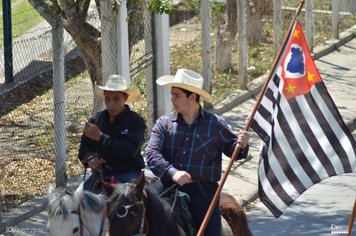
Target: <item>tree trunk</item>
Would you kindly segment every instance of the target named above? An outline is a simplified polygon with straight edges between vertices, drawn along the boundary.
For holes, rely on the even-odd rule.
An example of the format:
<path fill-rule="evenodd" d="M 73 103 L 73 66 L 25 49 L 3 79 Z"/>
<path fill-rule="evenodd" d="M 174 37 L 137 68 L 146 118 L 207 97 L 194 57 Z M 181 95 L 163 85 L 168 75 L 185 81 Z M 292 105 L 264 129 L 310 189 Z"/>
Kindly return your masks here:
<path fill-rule="evenodd" d="M 222 26 L 218 26 L 217 33 L 216 46 L 215 69 L 219 71 L 224 71 L 232 68 L 232 51 L 236 36 L 237 32 L 237 0 L 226 0 L 226 7 L 225 24 Z M 262 33 L 262 17 L 266 14 L 270 14 L 273 8 L 273 2 L 268 0 L 250 0 L 248 5 L 247 24 L 247 32 L 248 40 L 249 44 L 255 44 L 261 41 Z"/>
<path fill-rule="evenodd" d="M 82 56 L 94 89 L 95 82 L 101 85 L 103 81 L 102 68 L 101 32 L 86 21 L 86 15 L 87 17 L 90 3 L 90 0 L 65 1 L 53 0 L 29 0 L 31 4 L 52 27 L 62 23 L 65 30 L 71 35 L 77 46 Z M 129 14 L 128 17 L 130 32 L 129 39 L 130 47 L 142 38 L 142 31 L 140 31 L 140 27 L 142 27 L 142 7 L 136 0 L 129 0 L 127 6 Z M 95 96 L 94 97 L 93 113 L 94 112 L 103 108 L 103 101 Z M 101 15 L 100 0 L 95 0 L 99 15 Z M 116 1 L 108 0 L 111 1 L 111 5 L 115 7 Z M 95 94 L 95 90 L 93 90 L 94 96 Z"/>
<path fill-rule="evenodd" d="M 229 69 L 232 68 L 232 56 L 231 52 L 233 47 L 232 40 L 229 40 L 231 37 L 227 31 L 222 30 L 220 26 L 218 24 L 217 33 L 216 43 L 215 60 L 215 70 L 220 71 L 224 71 Z"/>
<path fill-rule="evenodd" d="M 272 14 L 273 8 L 273 1 L 265 0 L 252 0 L 254 1 L 249 1 L 248 10 L 247 22 L 248 26 L 247 28 L 248 42 L 250 45 L 254 45 L 259 43 L 261 40 L 263 36 L 262 26 L 262 20 L 263 16 L 268 14 Z"/>
<path fill-rule="evenodd" d="M 219 71 L 224 71 L 230 69 L 232 66 L 232 59 L 231 55 L 233 46 L 235 42 L 235 38 L 237 33 L 237 0 L 226 0 L 226 10 L 225 23 L 222 27 L 218 26 L 217 33 L 216 50 L 215 69 Z"/>

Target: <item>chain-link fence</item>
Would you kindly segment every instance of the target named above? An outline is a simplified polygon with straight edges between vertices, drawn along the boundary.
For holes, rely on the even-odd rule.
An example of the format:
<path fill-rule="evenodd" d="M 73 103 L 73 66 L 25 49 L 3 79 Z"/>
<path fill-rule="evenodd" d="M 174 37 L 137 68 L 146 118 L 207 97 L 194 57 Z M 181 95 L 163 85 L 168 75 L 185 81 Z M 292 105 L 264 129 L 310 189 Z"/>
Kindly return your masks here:
<path fill-rule="evenodd" d="M 0 149 L 4 151 L 0 158 L 1 212 L 4 218 L 10 217 L 17 206 L 30 199 L 44 194 L 49 182 L 55 183 L 55 168 L 54 152 L 55 134 L 54 124 L 53 77 L 52 66 L 53 56 L 52 41 L 53 33 L 51 27 L 44 21 L 35 28 L 17 38 L 14 42 L 13 48 L 14 60 L 14 85 L 3 86 L 0 97 L 4 104 L 0 106 Z M 65 97 L 65 113 L 66 147 L 66 173 L 70 177 L 83 173 L 83 166 L 77 159 L 77 153 L 84 123 L 91 114 L 93 105 L 92 83 L 84 69 L 84 63 L 79 51 L 70 35 L 64 31 L 64 50 L 66 70 Z M 132 47 L 130 58 L 131 79 L 144 91 L 144 72 L 145 68 L 152 63 L 152 50 L 145 50 L 144 33 L 151 37 L 150 29 L 144 26 L 151 21 L 150 16 L 142 20 L 138 28 L 147 30 L 140 30 L 130 36 L 135 43 Z M 91 24 L 100 29 L 100 20 L 96 14 L 92 13 L 87 17 Z M 5 75 L 1 74 L 2 80 Z M 2 68 L 1 73 L 5 72 Z"/>
<path fill-rule="evenodd" d="M 11 210 L 20 204 L 36 196 L 44 194 L 48 182 L 55 182 L 53 103 L 52 78 L 52 33 L 49 25 L 40 25 L 39 29 L 34 29 L 15 40 L 13 47 L 15 83 L 21 83 L 15 90 L 0 95 L 1 99 L 0 116 L 0 167 L 2 211 L 11 214 Z M 215 100 L 219 99 L 238 89 L 239 62 L 239 33 L 243 26 L 247 29 L 247 62 L 248 81 L 258 77 L 268 72 L 274 58 L 273 43 L 273 1 L 265 0 L 246 1 L 246 25 L 242 26 L 232 22 L 239 17 L 226 9 L 238 9 L 237 1 L 231 4 L 231 1 L 211 3 L 210 47 L 210 58 L 212 73 L 212 93 Z M 82 164 L 77 160 L 77 152 L 84 121 L 91 115 L 93 96 L 91 80 L 85 72 L 83 62 L 70 36 L 65 32 L 66 78 L 65 93 L 66 131 L 66 166 L 69 177 L 83 172 Z M 170 60 L 172 74 L 179 68 L 185 67 L 202 73 L 202 30 L 200 1 L 180 1 L 170 18 Z M 152 50 L 148 45 L 146 34 L 150 34 L 151 18 L 144 17 L 135 39 L 130 51 L 130 69 L 133 83 L 137 84 L 144 96 L 132 107 L 146 118 L 147 115 L 145 96 L 147 69 L 151 65 L 154 56 Z M 321 0 L 314 3 L 314 44 L 319 45 L 332 37 L 330 25 L 332 14 L 332 0 Z M 297 1 L 282 1 L 283 34 L 292 19 Z M 344 11 L 340 15 L 340 32 L 356 24 L 356 17 L 345 10 L 354 8 L 341 6 Z M 89 15 L 90 20 L 99 27 L 100 23 L 96 15 Z M 0 69 L 0 78 L 4 79 L 4 68 Z M 304 23 L 304 11 L 299 18 Z M 4 55 L 1 49 L 0 56 L 3 61 Z"/>

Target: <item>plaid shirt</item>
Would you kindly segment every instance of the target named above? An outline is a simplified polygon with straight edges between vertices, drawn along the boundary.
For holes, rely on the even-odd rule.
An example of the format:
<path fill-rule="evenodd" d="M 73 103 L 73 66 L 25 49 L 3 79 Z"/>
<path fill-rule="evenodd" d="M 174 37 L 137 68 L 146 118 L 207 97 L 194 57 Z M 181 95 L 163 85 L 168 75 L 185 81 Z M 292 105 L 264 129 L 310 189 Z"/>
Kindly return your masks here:
<path fill-rule="evenodd" d="M 222 171 L 222 153 L 230 157 L 237 142 L 237 136 L 231 132 L 224 119 L 216 114 L 201 109 L 198 118 L 190 125 L 185 122 L 181 115 L 176 112 L 161 116 L 156 122 L 153 128 L 150 140 L 145 152 L 147 163 L 149 167 L 155 175 L 171 179 L 170 175 L 174 169 L 183 170 L 191 174 L 194 179 L 216 182 L 220 180 Z M 238 159 L 246 158 L 248 151 L 248 147 L 239 152 Z"/>

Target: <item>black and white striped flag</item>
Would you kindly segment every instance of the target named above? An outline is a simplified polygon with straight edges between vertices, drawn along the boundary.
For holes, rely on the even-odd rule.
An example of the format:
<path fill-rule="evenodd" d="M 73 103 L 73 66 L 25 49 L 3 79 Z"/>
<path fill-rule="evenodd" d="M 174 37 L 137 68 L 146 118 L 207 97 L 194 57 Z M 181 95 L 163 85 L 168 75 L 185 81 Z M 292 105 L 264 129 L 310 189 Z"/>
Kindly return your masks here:
<path fill-rule="evenodd" d="M 329 177 L 345 173 L 356 172 L 356 143 L 329 94 L 322 80 L 308 49 L 300 22 L 295 21 L 285 48 L 284 48 L 273 76 L 269 83 L 255 114 L 251 126 L 261 138 L 263 142 L 261 149 L 258 172 L 259 182 L 259 195 L 261 200 L 276 217 L 280 216 L 296 198 L 313 185 Z"/>

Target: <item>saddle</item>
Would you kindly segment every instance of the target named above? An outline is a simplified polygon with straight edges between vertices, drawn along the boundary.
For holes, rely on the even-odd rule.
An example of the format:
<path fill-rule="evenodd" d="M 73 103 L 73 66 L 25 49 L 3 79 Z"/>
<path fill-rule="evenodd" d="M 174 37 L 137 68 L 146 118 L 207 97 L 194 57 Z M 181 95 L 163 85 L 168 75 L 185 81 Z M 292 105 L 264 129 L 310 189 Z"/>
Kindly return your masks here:
<path fill-rule="evenodd" d="M 183 192 L 179 191 L 178 186 L 174 185 L 166 189 L 164 189 L 162 184 L 160 180 L 156 179 L 149 187 L 158 193 L 159 196 L 171 206 L 171 213 L 177 215 L 176 219 L 183 219 L 178 222 L 181 227 L 185 230 L 185 235 L 190 236 L 196 236 L 196 228 L 195 230 L 192 214 L 191 214 L 189 205 L 190 199 L 189 195 Z"/>

